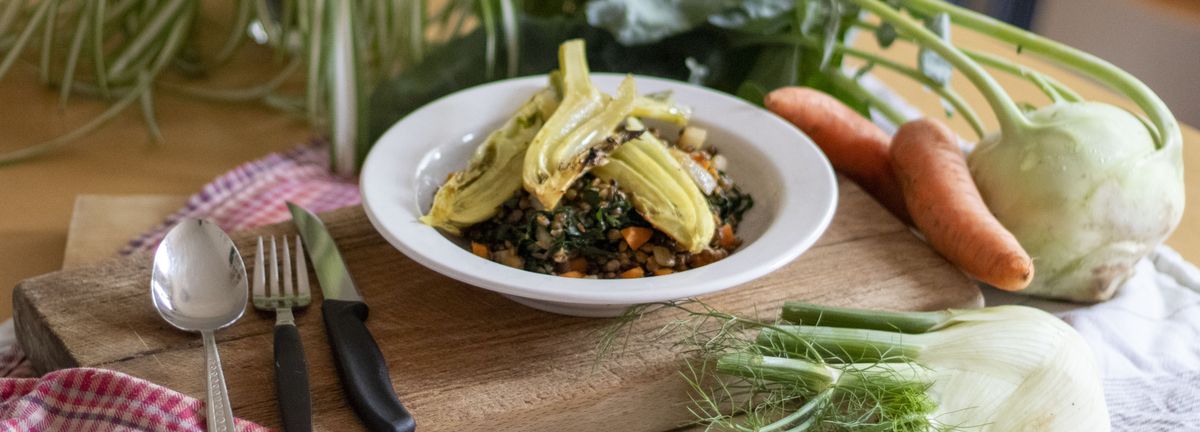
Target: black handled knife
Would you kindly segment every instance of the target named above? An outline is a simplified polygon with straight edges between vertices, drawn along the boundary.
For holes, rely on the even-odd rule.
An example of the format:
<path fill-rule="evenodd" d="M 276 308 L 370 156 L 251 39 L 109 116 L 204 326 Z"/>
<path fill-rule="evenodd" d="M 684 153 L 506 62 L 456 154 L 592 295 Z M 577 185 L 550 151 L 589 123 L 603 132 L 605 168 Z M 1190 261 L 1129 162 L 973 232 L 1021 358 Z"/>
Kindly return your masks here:
<path fill-rule="evenodd" d="M 293 220 L 306 246 L 324 297 L 321 308 L 328 339 L 332 348 L 340 380 L 354 410 L 370 431 L 410 432 L 415 430 L 415 421 L 398 399 L 393 389 L 384 357 L 365 324 L 368 314 L 368 308 L 355 286 L 335 243 L 318 217 L 304 208 L 289 202 L 288 206 L 293 216 Z"/>

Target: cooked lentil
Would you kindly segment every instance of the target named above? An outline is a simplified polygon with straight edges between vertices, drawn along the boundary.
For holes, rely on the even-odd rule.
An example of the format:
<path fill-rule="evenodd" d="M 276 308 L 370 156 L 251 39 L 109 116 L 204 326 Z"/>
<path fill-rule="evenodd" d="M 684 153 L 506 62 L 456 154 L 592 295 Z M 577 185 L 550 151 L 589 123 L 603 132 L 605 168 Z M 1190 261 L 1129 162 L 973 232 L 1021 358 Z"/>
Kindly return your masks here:
<path fill-rule="evenodd" d="M 649 240 L 636 250 L 632 249 L 622 236 L 621 229 L 629 227 L 653 227 L 633 208 L 628 196 L 615 182 L 606 182 L 586 173 L 564 194 L 558 208 L 545 211 L 524 189 L 505 202 L 493 218 L 463 230 L 464 237 L 487 248 L 493 261 L 513 267 L 546 274 L 577 272 L 587 278 L 609 279 L 641 274 L 648 276 L 663 275 L 699 267 L 725 258 L 741 244 L 740 238 L 728 243 L 721 243 L 719 232 L 706 250 L 696 254 L 689 253 L 664 234 L 655 229 Z M 745 214 L 753 205 L 753 198 L 740 190 L 724 172 L 725 158 L 715 154 L 715 150 L 697 150 L 691 154 L 697 161 L 704 160 L 720 186 L 708 197 L 709 205 L 714 211 L 718 227 L 728 223 L 734 230 Z"/>

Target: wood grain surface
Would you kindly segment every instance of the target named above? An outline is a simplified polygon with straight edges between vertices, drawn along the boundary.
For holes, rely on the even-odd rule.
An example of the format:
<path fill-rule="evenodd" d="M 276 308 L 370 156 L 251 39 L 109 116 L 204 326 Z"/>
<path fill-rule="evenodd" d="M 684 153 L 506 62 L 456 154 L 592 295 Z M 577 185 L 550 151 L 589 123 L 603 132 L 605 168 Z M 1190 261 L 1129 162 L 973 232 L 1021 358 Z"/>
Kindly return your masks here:
<path fill-rule="evenodd" d="M 597 364 L 598 337 L 613 321 L 559 316 L 526 308 L 491 292 L 465 285 L 423 268 L 392 248 L 372 229 L 361 209 L 354 206 L 323 215 L 372 311 L 368 324 L 384 352 L 395 388 L 425 431 L 521 430 L 526 431 L 665 431 L 688 421 L 686 386 L 679 376 L 680 354 L 665 343 L 647 338 L 673 317 L 673 313 L 655 314 L 635 323 L 623 355 Z M 148 292 L 150 255 L 138 255 L 30 279 L 18 286 L 15 296 L 17 336 L 40 371 L 79 366 L 109 368 L 141 377 L 196 397 L 204 397 L 201 338 L 172 329 L 153 311 Z M 843 180 L 838 211 L 830 228 L 814 248 L 783 269 L 750 284 L 702 299 L 725 311 L 773 316 L 785 299 L 835 305 L 914 310 L 977 306 L 982 302 L 978 288 L 918 240 L 857 187 Z M 237 324 L 217 334 L 236 416 L 278 427 L 272 369 L 272 317 L 249 310 Z M 344 400 L 316 308 L 299 313 L 297 319 L 308 356 L 317 430 L 355 430 L 361 427 Z M 255 235 L 294 233 L 290 223 L 234 235 L 245 257 L 252 252 Z"/>

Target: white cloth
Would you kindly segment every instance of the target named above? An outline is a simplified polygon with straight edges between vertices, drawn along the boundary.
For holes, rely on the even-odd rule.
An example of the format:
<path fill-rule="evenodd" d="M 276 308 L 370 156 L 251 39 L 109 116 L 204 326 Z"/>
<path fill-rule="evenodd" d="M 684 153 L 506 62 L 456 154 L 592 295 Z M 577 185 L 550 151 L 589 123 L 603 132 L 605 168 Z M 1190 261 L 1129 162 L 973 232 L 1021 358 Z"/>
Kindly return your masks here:
<path fill-rule="evenodd" d="M 1167 246 L 1161 246 L 1138 264 L 1135 275 L 1120 288 L 1111 300 L 1093 305 L 1083 305 L 1037 299 L 984 287 L 986 305 L 1023 304 L 1052 312 L 1073 326 L 1089 344 L 1101 374 L 1114 431 L 1141 432 L 1200 431 L 1200 271 Z"/>

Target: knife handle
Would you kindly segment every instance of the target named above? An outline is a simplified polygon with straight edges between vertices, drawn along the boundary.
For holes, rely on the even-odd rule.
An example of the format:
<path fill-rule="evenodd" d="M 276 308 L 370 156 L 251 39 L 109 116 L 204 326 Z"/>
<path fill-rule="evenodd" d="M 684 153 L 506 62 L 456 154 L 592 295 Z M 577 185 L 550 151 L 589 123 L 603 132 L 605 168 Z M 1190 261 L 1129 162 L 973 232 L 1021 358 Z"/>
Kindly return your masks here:
<path fill-rule="evenodd" d="M 274 351 L 277 398 L 283 425 L 283 430 L 287 432 L 310 432 L 312 428 L 311 404 L 306 360 L 298 329 L 294 324 L 276 324 L 274 334 Z"/>
<path fill-rule="evenodd" d="M 358 416 L 370 431 L 409 432 L 415 431 L 415 421 L 399 401 L 393 389 L 384 357 L 365 324 L 368 314 L 368 306 L 363 302 L 325 299 L 322 303 L 322 311 L 328 339 L 333 350 L 338 373 L 346 393 Z"/>

